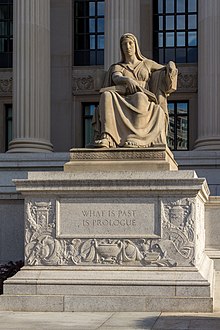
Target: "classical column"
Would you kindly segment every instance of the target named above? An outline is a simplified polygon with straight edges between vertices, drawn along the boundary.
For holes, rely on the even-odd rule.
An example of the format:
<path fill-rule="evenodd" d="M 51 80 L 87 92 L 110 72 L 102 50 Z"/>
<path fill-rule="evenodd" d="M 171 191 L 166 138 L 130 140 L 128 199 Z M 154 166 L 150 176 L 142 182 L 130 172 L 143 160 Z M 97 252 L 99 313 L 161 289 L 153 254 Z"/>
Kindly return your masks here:
<path fill-rule="evenodd" d="M 196 141 L 195 148 L 199 149 L 220 150 L 220 61 L 219 57 L 220 51 L 220 0 L 201 0 L 197 2 L 199 6 L 198 11 L 198 34 L 199 38 L 198 43 L 198 116 L 198 140 Z"/>
<path fill-rule="evenodd" d="M 128 32 L 133 33 L 139 40 L 140 34 L 140 0 L 105 0 L 105 46 L 104 67 L 106 71 L 110 65 L 120 60 L 120 50 L 119 43 L 121 35 Z"/>
<path fill-rule="evenodd" d="M 52 151 L 53 148 L 50 142 L 50 0 L 20 0 L 14 2 L 14 23 L 13 34 L 14 38 L 13 45 L 14 49 L 13 66 L 13 125 L 14 137 L 9 147 L 9 152 L 45 152 Z"/>

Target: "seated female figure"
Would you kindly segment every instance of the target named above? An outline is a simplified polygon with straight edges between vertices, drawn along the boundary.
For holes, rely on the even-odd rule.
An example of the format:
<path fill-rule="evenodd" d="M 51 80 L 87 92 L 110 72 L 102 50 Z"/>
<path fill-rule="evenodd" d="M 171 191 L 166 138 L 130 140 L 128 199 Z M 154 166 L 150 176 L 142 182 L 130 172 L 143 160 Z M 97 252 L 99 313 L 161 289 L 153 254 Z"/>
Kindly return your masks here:
<path fill-rule="evenodd" d="M 129 33 L 125 33 L 120 40 L 120 45 L 122 57 L 122 61 L 111 66 L 107 74 L 104 86 L 101 90 L 100 102 L 93 120 L 95 132 L 95 147 L 144 147 L 153 146 L 159 144 L 166 144 L 166 138 L 168 123 L 168 115 L 166 98 L 170 93 L 176 89 L 177 74 L 177 70 L 173 62 L 169 62 L 166 67 L 144 57 L 140 52 L 136 37 Z"/>

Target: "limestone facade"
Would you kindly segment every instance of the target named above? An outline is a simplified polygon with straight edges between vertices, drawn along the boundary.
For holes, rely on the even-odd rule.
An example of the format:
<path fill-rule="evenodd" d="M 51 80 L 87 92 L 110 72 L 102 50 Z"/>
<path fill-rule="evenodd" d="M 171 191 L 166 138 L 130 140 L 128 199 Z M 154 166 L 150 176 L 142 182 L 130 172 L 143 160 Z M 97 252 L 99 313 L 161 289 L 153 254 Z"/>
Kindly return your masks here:
<path fill-rule="evenodd" d="M 118 45 L 118 32 L 122 33 L 127 29 L 138 36 L 143 55 L 153 58 L 153 17 L 152 13 L 154 0 L 138 0 L 135 8 L 130 6 L 128 11 L 123 12 L 124 0 L 106 0 L 107 16 L 112 17 L 114 8 L 119 16 L 114 16 L 118 23 L 110 25 L 106 18 L 106 29 L 105 62 L 104 66 L 93 66 L 77 67 L 73 66 L 74 35 L 73 26 L 73 0 L 37 0 L 39 6 L 34 8 L 34 0 L 15 1 L 14 10 L 15 14 L 14 27 L 14 50 L 18 57 L 13 69 L 0 69 L 0 171 L 1 175 L 0 184 L 0 210 L 3 215 L 1 225 L 1 234 L 5 239 L 0 248 L 2 261 L 21 259 L 23 253 L 22 230 L 23 216 L 23 198 L 15 190 L 13 179 L 25 178 L 28 171 L 49 170 L 62 171 L 64 163 L 68 161 L 68 153 L 71 147 L 83 148 L 83 136 L 84 132 L 82 108 L 83 103 L 99 102 L 99 90 L 102 84 L 106 69 L 113 59 L 108 57 L 109 49 L 114 47 L 114 43 Z M 169 100 L 189 101 L 189 151 L 175 152 L 175 157 L 180 169 L 195 169 L 200 177 L 206 177 L 212 195 L 220 196 L 220 151 L 219 140 L 220 134 L 218 108 L 219 95 L 218 90 L 219 80 L 218 45 L 220 7 L 218 1 L 198 0 L 198 26 L 200 42 L 198 64 L 179 64 L 178 90 Z M 5 153 L 4 114 L 5 105 L 11 104 L 13 91 L 14 117 L 14 141 L 10 147 L 11 151 L 31 151 L 31 153 Z M 36 60 L 26 48 L 31 38 L 31 45 L 40 51 L 40 71 L 36 67 Z M 14 241 L 14 250 L 8 248 L 6 242 Z M 30 24 L 32 28 L 29 35 L 23 32 Z M 220 199 L 216 197 L 215 208 L 220 207 Z M 210 233 L 215 222 L 210 220 L 207 226 L 211 226 Z M 212 243 L 220 249 L 216 237 Z M 22 21 L 21 13 L 25 13 L 26 21 Z M 39 31 L 38 38 L 33 38 L 32 34 L 36 36 L 35 30 Z M 16 36 L 19 37 L 19 43 L 20 47 L 16 46 Z M 110 53 L 115 62 L 118 55 Z M 34 81 L 26 81 L 30 74 Z M 208 217 L 212 218 L 212 211 L 208 212 Z M 215 219 L 217 219 L 217 213 L 213 211 Z M 119 2 L 123 5 L 118 10 Z M 34 154 L 35 150 L 41 153 Z M 209 240 L 206 246 L 210 247 Z M 21 147 L 18 142 L 23 142 Z M 11 211 L 11 205 L 15 206 Z"/>
<path fill-rule="evenodd" d="M 23 85 L 18 84 L 16 88 L 16 79 L 20 79 L 16 72 L 16 65 L 24 65 L 25 75 L 29 74 L 28 59 L 31 55 L 26 50 L 25 45 L 29 40 L 23 40 L 23 48 L 17 50 L 21 53 L 16 56 L 19 64 L 14 65 L 13 75 L 14 87 L 14 138 L 22 138 L 48 141 L 49 145 L 46 149 L 41 146 L 39 150 L 52 150 L 52 145 L 55 152 L 66 152 L 72 147 L 84 147 L 83 136 L 84 130 L 82 108 L 83 103 L 99 102 L 99 90 L 102 84 L 105 73 L 110 64 L 120 59 L 120 55 L 118 50 L 119 38 L 121 34 L 128 31 L 135 34 L 140 42 L 140 47 L 144 56 L 153 58 L 153 19 L 152 15 L 153 5 L 153 0 L 138 0 L 125 7 L 124 0 L 110 1 L 105 2 L 105 55 L 104 66 L 93 66 L 77 67 L 73 66 L 74 38 L 73 22 L 74 10 L 72 0 L 51 0 L 50 5 L 50 11 L 47 17 L 43 15 L 44 19 L 50 20 L 50 42 L 51 47 L 50 52 L 51 56 L 43 63 L 47 69 L 51 66 L 51 79 L 45 79 L 45 75 L 49 76 L 49 72 L 41 65 L 41 71 L 34 72 L 33 55 L 31 59 L 32 66 L 30 72 L 39 89 L 38 94 L 30 93 L 29 100 L 16 99 L 16 89 L 18 94 L 22 92 Z M 178 91 L 170 97 L 170 100 L 188 101 L 190 110 L 189 117 L 190 126 L 189 139 L 189 149 L 193 150 L 197 139 L 198 121 L 198 97 L 197 93 L 198 85 L 198 64 L 179 64 Z M 8 69 L 8 76 L 6 77 L 5 69 L 0 69 L 0 98 L 1 106 L 0 113 L 4 113 L 4 105 L 8 102 L 12 103 L 12 88 L 7 89 L 7 84 L 12 83 L 12 71 Z M 14 24 L 15 28 L 14 35 L 16 41 L 16 34 L 20 34 L 19 25 L 23 26 L 15 14 Z M 25 12 L 31 9 L 31 2 L 22 1 L 19 5 Z M 46 33 L 40 33 L 42 40 L 38 39 L 39 49 L 43 49 L 41 45 L 46 42 L 48 47 L 50 43 L 45 41 Z M 35 23 L 37 27 L 39 13 L 34 10 L 36 18 L 30 17 L 28 22 L 24 22 L 28 27 L 32 19 L 36 19 Z M 42 102 L 34 108 L 27 105 L 35 98 Z M 40 6 L 38 10 L 46 12 L 43 8 L 47 6 L 45 2 L 39 0 Z M 39 112 L 39 118 L 34 127 L 32 116 L 36 116 Z M 47 95 L 51 85 L 51 98 L 40 97 L 42 95 Z M 17 56 L 25 56 L 27 60 L 22 63 Z M 32 36 L 34 29 L 30 34 L 22 37 L 26 38 L 30 37 L 34 43 L 35 42 Z M 49 49 L 44 49 L 43 58 L 48 56 Z M 0 153 L 5 151 L 4 145 L 0 146 Z M 14 142 L 10 149 L 16 149 Z M 45 32 L 45 29 L 40 22 L 41 29 Z M 16 102 L 24 102 L 15 106 Z M 199 7 L 204 3 L 200 0 Z M 25 123 L 23 129 L 20 123 Z M 13 49 L 16 51 L 16 42 Z M 32 88 L 33 83 L 28 87 Z M 14 9 L 15 13 L 18 5 Z M 24 116 L 19 111 L 24 112 Z"/>

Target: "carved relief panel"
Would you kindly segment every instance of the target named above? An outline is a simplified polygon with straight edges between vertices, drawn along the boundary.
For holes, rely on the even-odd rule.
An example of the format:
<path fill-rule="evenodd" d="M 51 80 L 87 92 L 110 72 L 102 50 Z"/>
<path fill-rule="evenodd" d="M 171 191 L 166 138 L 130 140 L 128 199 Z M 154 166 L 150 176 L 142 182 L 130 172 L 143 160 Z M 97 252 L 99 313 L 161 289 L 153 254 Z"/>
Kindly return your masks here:
<path fill-rule="evenodd" d="M 156 204 L 159 209 L 158 212 L 150 214 L 151 217 L 156 216 L 161 226 L 160 235 L 144 233 L 141 235 L 139 229 L 137 231 L 139 237 L 132 235 L 125 237 L 124 235 L 118 236 L 111 233 L 102 237 L 94 235 L 90 237 L 77 234 L 75 237 L 73 231 L 66 239 L 63 235 L 59 236 L 56 229 L 58 212 L 56 207 L 57 201 L 54 199 L 49 200 L 31 199 L 26 200 L 25 252 L 25 265 L 44 265 L 48 266 L 53 265 L 115 265 L 126 266 L 161 267 L 192 266 L 194 262 L 195 248 L 195 200 L 184 198 L 176 200 L 170 199 L 161 200 Z M 126 218 L 120 223 L 117 219 L 117 225 L 126 225 Z M 73 220 L 74 222 L 74 212 L 72 212 Z M 93 218 L 99 215 L 93 214 Z M 61 220 L 65 222 L 65 217 Z M 77 221 L 81 221 L 78 216 Z"/>

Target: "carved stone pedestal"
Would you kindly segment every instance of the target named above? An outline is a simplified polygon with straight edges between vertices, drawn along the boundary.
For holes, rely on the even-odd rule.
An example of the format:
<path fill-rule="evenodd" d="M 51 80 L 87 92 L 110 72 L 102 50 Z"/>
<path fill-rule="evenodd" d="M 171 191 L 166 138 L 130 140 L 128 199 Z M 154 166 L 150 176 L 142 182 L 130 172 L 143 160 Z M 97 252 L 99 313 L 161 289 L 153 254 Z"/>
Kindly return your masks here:
<path fill-rule="evenodd" d="M 0 297 L 0 310 L 41 311 L 178 311 L 201 312 L 212 311 L 213 305 L 212 291 L 213 275 L 213 263 L 204 253 L 205 238 L 204 223 L 204 204 L 208 198 L 209 191 L 205 179 L 199 179 L 193 171 L 114 171 L 110 172 L 106 171 L 93 171 L 70 173 L 65 172 L 29 173 L 27 180 L 16 180 L 16 187 L 25 197 L 25 267 L 13 277 L 6 281 L 4 287 L 4 295 Z"/>
<path fill-rule="evenodd" d="M 70 161 L 64 165 L 64 172 L 89 171 L 118 171 L 122 170 L 139 171 L 153 171 L 174 170 L 178 170 L 178 166 L 176 162 L 172 153 L 168 147 L 164 145 L 153 146 L 155 147 L 145 148 L 112 148 L 108 149 L 104 148 L 88 149 L 70 149 Z"/>

